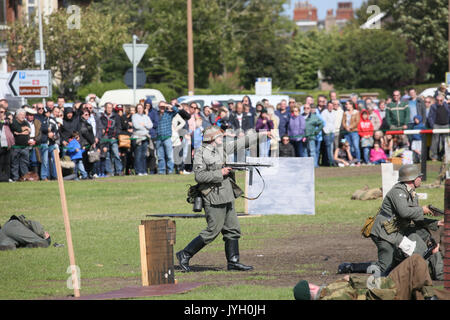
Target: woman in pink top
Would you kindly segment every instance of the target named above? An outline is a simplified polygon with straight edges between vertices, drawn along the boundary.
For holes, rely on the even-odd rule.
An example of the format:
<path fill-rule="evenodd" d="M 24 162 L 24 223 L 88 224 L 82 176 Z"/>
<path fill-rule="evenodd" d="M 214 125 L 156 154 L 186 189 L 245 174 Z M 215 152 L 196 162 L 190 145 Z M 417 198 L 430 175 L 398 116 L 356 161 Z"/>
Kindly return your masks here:
<path fill-rule="evenodd" d="M 387 157 L 384 151 L 380 146 L 378 142 L 375 142 L 374 145 L 373 149 L 371 149 L 370 154 L 370 162 L 373 164 L 377 164 L 386 163 Z"/>

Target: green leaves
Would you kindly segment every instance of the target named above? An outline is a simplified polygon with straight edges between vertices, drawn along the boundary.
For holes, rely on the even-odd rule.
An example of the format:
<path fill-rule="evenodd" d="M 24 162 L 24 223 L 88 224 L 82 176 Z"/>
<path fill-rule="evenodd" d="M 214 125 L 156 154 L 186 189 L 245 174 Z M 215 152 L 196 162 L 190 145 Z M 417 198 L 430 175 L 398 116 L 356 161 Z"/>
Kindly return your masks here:
<path fill-rule="evenodd" d="M 323 61 L 322 67 L 325 75 L 338 89 L 345 88 L 349 89 L 358 88 L 393 88 L 404 82 L 412 81 L 414 75 L 415 69 L 413 65 L 406 62 L 406 54 L 407 50 L 406 41 L 400 37 L 386 30 L 363 30 L 358 28 L 350 27 L 344 31 L 341 37 L 333 37 L 329 44 L 328 49 Z"/>

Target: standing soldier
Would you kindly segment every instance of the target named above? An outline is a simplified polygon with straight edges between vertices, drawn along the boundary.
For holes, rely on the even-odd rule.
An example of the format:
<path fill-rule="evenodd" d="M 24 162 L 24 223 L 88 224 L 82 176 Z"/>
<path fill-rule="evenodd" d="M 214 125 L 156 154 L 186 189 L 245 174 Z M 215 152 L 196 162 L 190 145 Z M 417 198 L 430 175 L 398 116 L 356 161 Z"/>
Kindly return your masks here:
<path fill-rule="evenodd" d="M 424 218 L 424 215 L 432 215 L 431 210 L 426 206 L 420 207 L 418 203 L 418 198 L 415 191 L 416 188 L 420 187 L 422 176 L 417 167 L 413 165 L 403 165 L 399 171 L 399 181 L 387 194 L 383 201 L 379 212 L 376 217 L 371 233 L 371 237 L 378 249 L 378 261 L 375 263 L 383 274 L 388 274 L 392 268 L 406 256 L 410 256 L 414 253 L 419 253 L 422 257 L 427 249 L 427 242 L 431 235 L 427 229 L 436 228 L 442 224 L 442 221 L 433 220 Z M 432 267 L 440 269 L 441 265 Z M 434 254 L 441 255 L 440 251 Z"/>
<path fill-rule="evenodd" d="M 234 173 L 230 167 L 223 167 L 228 154 L 233 154 L 238 148 L 243 147 L 248 148 L 251 142 L 258 143 L 255 141 L 258 136 L 264 138 L 264 134 L 253 133 L 223 145 L 223 139 L 224 131 L 216 126 L 205 128 L 202 146 L 196 150 L 194 158 L 194 171 L 198 189 L 201 194 L 207 222 L 207 227 L 182 250 L 176 253 L 176 256 L 182 269 L 186 271 L 190 271 L 189 260 L 206 245 L 210 243 L 221 233 L 225 242 L 225 251 L 227 262 L 227 270 L 251 271 L 254 267 L 245 265 L 239 262 L 239 249 L 238 242 L 241 235 L 240 225 L 235 210 L 235 199 L 243 194 L 242 190 L 235 184 Z"/>

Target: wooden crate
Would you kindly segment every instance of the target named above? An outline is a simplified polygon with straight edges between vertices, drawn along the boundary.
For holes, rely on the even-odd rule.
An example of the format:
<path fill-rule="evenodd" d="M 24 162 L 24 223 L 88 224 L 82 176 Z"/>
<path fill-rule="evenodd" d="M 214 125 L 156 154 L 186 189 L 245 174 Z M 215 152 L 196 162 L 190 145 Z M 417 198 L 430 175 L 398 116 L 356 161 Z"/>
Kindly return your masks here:
<path fill-rule="evenodd" d="M 175 243 L 176 233 L 176 228 L 175 221 L 167 219 L 159 220 L 142 220 L 139 226 L 140 251 L 141 257 L 142 286 L 166 284 L 171 284 L 175 283 L 173 249 Z"/>
<path fill-rule="evenodd" d="M 401 157 L 395 157 L 391 158 L 388 158 L 388 162 L 390 162 L 394 164 L 395 165 L 401 165 L 403 164 L 402 159 Z"/>

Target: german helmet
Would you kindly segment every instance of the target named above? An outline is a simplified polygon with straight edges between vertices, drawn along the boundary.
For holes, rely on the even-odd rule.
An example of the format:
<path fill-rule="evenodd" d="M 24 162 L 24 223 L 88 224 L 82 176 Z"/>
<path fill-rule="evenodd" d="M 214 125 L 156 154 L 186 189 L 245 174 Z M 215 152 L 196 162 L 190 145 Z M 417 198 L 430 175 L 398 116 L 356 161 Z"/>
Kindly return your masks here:
<path fill-rule="evenodd" d="M 224 132 L 220 127 L 216 126 L 211 126 L 207 128 L 206 128 L 203 133 L 203 141 L 206 142 L 210 142 L 214 141 L 217 137 L 221 136 L 225 133 Z"/>
<path fill-rule="evenodd" d="M 416 166 L 411 164 L 407 164 L 400 167 L 399 172 L 399 177 L 398 181 L 401 182 L 413 181 L 418 177 L 423 175 Z"/>

